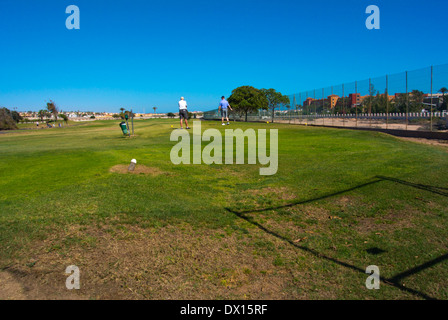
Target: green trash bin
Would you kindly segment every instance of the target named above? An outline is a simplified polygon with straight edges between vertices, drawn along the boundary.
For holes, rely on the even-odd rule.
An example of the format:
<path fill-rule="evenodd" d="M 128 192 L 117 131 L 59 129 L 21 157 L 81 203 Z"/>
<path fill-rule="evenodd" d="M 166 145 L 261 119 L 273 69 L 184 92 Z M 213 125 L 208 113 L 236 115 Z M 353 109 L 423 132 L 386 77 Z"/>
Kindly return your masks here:
<path fill-rule="evenodd" d="M 127 127 L 125 122 L 121 122 L 120 124 L 120 128 L 121 128 L 124 135 L 127 135 L 128 133 Z"/>

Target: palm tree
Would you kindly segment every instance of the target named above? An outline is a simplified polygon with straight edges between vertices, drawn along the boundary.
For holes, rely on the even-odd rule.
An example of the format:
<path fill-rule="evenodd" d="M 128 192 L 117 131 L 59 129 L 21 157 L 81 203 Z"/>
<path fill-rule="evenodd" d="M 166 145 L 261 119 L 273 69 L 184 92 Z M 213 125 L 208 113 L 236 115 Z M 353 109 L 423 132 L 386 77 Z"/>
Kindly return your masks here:
<path fill-rule="evenodd" d="M 42 109 L 40 110 L 39 111 L 37 115 L 38 115 L 38 116 L 41 120 L 41 122 L 43 122 L 43 118 L 47 116 L 47 111 Z"/>
<path fill-rule="evenodd" d="M 156 113 L 157 107 L 153 107 L 154 113 Z"/>
<path fill-rule="evenodd" d="M 55 119 L 55 123 L 57 122 L 58 110 L 56 104 L 55 105 L 54 101 L 50 100 L 51 101 L 47 103 L 47 110 L 53 115 Z"/>
<path fill-rule="evenodd" d="M 126 108 L 120 108 L 120 114 L 119 115 L 121 119 L 125 119 L 124 113 L 125 109 Z"/>

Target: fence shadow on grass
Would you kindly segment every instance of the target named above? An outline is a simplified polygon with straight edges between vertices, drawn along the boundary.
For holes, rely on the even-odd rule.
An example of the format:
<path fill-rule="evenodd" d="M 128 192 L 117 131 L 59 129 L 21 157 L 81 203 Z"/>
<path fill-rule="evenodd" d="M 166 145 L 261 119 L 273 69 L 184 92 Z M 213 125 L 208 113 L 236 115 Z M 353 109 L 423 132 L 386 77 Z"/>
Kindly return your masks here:
<path fill-rule="evenodd" d="M 255 226 L 266 233 L 275 237 L 301 250 L 309 253 L 319 258 L 323 259 L 352 270 L 366 274 L 362 268 L 326 255 L 315 250 L 299 244 L 269 229 L 246 214 L 281 209 L 314 202 L 321 200 L 330 198 L 347 193 L 351 191 L 381 182 L 386 181 L 397 183 L 448 197 L 448 193 L 441 190 L 448 190 L 448 188 L 417 184 L 395 178 L 382 176 L 374 176 L 375 180 L 352 187 L 347 189 L 306 200 L 297 201 L 284 205 L 252 210 L 238 211 L 226 207 L 225 210 Z M 448 259 L 448 253 L 437 258 L 405 271 L 390 278 L 386 278 L 382 277 L 383 282 L 398 289 L 412 294 L 424 299 L 431 300 L 436 300 L 436 299 L 422 292 L 404 286 L 399 282 L 407 277 L 418 273 Z"/>
<path fill-rule="evenodd" d="M 447 197 L 448 197 L 448 192 L 448 188 L 444 187 L 439 187 L 427 185 L 413 183 L 402 180 L 396 178 L 381 176 L 374 177 L 383 181 L 389 181 L 398 183 L 404 185 L 423 190 L 430 192 Z"/>

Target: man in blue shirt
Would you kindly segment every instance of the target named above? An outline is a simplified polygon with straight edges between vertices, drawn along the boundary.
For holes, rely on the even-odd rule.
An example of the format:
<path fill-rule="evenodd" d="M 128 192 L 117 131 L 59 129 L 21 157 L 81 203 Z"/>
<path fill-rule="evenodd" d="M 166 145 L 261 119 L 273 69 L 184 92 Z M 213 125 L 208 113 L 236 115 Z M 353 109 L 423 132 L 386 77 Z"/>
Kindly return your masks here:
<path fill-rule="evenodd" d="M 228 116 L 228 108 L 233 111 L 233 110 L 228 102 L 225 98 L 226 97 L 222 96 L 221 101 L 219 105 L 219 110 L 221 111 L 222 121 L 222 125 L 225 125 L 224 120 L 225 117 L 227 121 L 227 125 L 231 125 L 230 124 Z"/>

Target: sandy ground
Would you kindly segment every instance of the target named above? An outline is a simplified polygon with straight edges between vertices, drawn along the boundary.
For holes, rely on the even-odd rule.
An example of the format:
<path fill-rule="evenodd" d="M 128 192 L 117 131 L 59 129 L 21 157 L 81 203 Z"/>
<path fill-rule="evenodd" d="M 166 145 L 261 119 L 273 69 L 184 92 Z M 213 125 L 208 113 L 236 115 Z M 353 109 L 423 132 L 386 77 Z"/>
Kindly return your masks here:
<path fill-rule="evenodd" d="M 18 281 L 10 274 L 4 271 L 0 271 L 0 300 L 24 300 L 28 298 L 25 293 L 25 289 L 22 286 L 19 281 Z"/>

